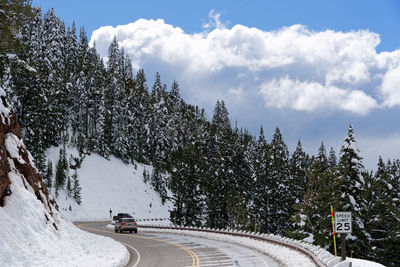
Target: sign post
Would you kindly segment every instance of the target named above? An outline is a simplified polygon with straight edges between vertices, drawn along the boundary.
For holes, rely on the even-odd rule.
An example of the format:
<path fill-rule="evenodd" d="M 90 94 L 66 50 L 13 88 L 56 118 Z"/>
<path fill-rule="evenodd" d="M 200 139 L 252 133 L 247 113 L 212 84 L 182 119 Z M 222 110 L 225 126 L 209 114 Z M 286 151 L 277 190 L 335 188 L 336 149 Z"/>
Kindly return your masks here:
<path fill-rule="evenodd" d="M 337 256 L 336 241 L 335 230 L 334 215 L 333 211 L 333 207 L 331 204 L 331 210 L 332 226 L 333 233 L 334 247 L 335 257 Z"/>
<path fill-rule="evenodd" d="M 346 250 L 345 245 L 346 237 L 347 233 L 351 233 L 352 231 L 352 216 L 351 212 L 335 212 L 335 229 L 336 233 L 340 233 L 341 235 L 341 259 L 343 262 L 346 258 Z"/>

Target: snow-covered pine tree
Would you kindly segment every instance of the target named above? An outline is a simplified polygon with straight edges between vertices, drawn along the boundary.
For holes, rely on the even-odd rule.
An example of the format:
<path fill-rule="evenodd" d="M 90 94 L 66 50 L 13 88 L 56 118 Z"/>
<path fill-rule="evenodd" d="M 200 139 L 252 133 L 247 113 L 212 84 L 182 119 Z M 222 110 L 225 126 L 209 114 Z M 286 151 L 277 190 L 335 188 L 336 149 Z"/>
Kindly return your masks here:
<path fill-rule="evenodd" d="M 293 222 L 293 229 L 289 234 L 289 236 L 300 239 L 305 239 L 323 247 L 328 247 L 331 243 L 330 212 L 330 206 L 332 203 L 332 182 L 335 178 L 336 173 L 334 169 L 330 170 L 327 164 L 326 150 L 324 145 L 322 142 L 320 147 L 319 147 L 317 156 L 313 161 L 313 163 L 306 173 L 308 183 L 307 184 L 307 188 L 302 202 L 296 207 L 296 211 L 291 219 Z"/>
<path fill-rule="evenodd" d="M 195 226 L 201 226 L 204 214 L 204 195 L 202 192 L 202 182 L 204 169 L 201 167 L 204 162 L 202 147 L 200 143 L 198 142 L 184 148 L 180 147 L 172 152 L 168 160 L 168 170 L 170 174 L 169 183 L 169 187 L 173 193 L 172 198 L 174 205 L 174 217 L 176 214 L 176 220 L 178 225 Z"/>
<path fill-rule="evenodd" d="M 10 53 L 15 55 L 21 47 L 21 43 L 18 37 L 18 33 L 20 33 L 20 30 L 26 20 L 26 17 L 32 16 L 32 10 L 30 1 L 1 1 L 0 23 L 0 30 L 1 34 L 0 43 L 0 79 L 5 69 L 8 58 L 6 55 Z"/>
<path fill-rule="evenodd" d="M 211 124 L 206 143 L 205 156 L 207 160 L 206 173 L 204 183 L 206 195 L 207 215 L 207 224 L 211 227 L 225 228 L 229 225 L 228 202 L 233 177 L 232 173 L 233 141 L 234 140 L 227 109 L 223 101 L 217 101 L 214 111 L 212 124 Z"/>
<path fill-rule="evenodd" d="M 132 120 L 131 124 L 132 129 L 130 133 L 130 143 L 129 147 L 133 154 L 133 158 L 138 161 L 145 163 L 149 163 L 149 154 L 150 148 L 147 139 L 149 135 L 149 128 L 147 120 L 149 117 L 150 106 L 149 105 L 149 98 L 148 89 L 146 81 L 146 77 L 143 69 L 141 69 L 137 72 L 135 82 L 135 86 L 132 99 L 130 100 L 134 102 L 130 103 L 132 115 Z"/>
<path fill-rule="evenodd" d="M 104 83 L 105 69 L 103 63 L 94 46 L 89 49 L 88 62 L 88 67 L 89 85 L 87 89 L 87 104 L 88 129 L 85 147 L 90 151 L 99 152 L 100 142 L 100 137 L 102 132 L 102 124 L 104 116 L 104 112 L 101 112 L 102 108 L 102 99 L 104 87 Z"/>
<path fill-rule="evenodd" d="M 230 162 L 229 161 L 230 166 L 228 170 L 229 179 L 227 199 L 227 207 L 229 224 L 230 228 L 237 229 L 244 229 L 248 227 L 252 217 L 249 213 L 250 213 L 249 207 L 252 199 L 252 187 L 253 189 L 252 177 L 251 156 L 249 152 L 249 147 L 253 141 L 251 136 L 245 131 L 241 130 L 240 131 L 236 125 L 232 135 L 232 154 Z"/>
<path fill-rule="evenodd" d="M 119 77 L 118 72 L 119 67 L 118 67 L 120 52 L 119 47 L 116 36 L 115 36 L 109 47 L 108 54 L 108 58 L 106 80 L 106 85 L 102 101 L 102 111 L 103 117 L 101 139 L 100 143 L 101 145 L 99 151 L 102 156 L 107 157 L 114 151 L 114 139 L 116 108 L 117 103 L 116 98 L 120 90 L 118 80 Z"/>
<path fill-rule="evenodd" d="M 69 111 L 70 107 L 72 107 L 75 102 L 74 94 L 75 94 L 77 90 L 78 70 L 78 50 L 77 43 L 76 30 L 75 23 L 73 23 L 71 28 L 68 26 L 67 31 L 65 38 L 65 61 L 64 78 L 64 82 L 66 85 L 66 94 L 67 98 L 66 100 L 67 112 L 66 114 L 70 120 L 72 115 Z M 64 139 L 68 139 L 67 136 L 64 136 Z M 70 123 L 69 121 L 67 127 L 69 127 Z"/>
<path fill-rule="evenodd" d="M 159 73 L 157 72 L 155 82 L 152 89 L 150 98 L 151 108 L 150 116 L 149 121 L 149 134 L 150 154 L 150 158 L 151 162 L 161 164 L 165 158 L 171 150 L 172 144 L 171 137 L 172 133 L 172 129 L 168 128 L 169 112 L 166 103 L 166 99 L 167 93 L 164 86 L 162 86 Z"/>
<path fill-rule="evenodd" d="M 89 54 L 88 55 L 89 48 L 85 30 L 82 26 L 79 35 L 79 44 L 76 45 L 76 59 L 77 65 L 75 79 L 72 84 L 71 97 L 71 118 L 72 138 L 72 142 L 78 149 L 78 151 L 82 152 L 84 146 L 84 141 L 87 137 L 88 121 L 88 105 L 90 100 L 87 91 L 89 90 L 90 86 L 89 82 L 91 78 L 89 75 L 89 66 L 88 62 Z"/>
<path fill-rule="evenodd" d="M 81 193 L 81 189 L 82 189 L 80 185 L 79 179 L 76 168 L 72 176 L 72 191 L 73 197 L 76 201 L 78 205 L 80 205 L 82 201 Z"/>
<path fill-rule="evenodd" d="M 66 110 L 67 110 L 67 94 L 66 85 L 64 81 L 65 51 L 64 47 L 65 33 L 65 24 L 54 14 L 54 10 L 51 9 L 45 14 L 43 28 L 43 45 L 42 49 L 43 53 L 43 66 L 41 72 L 41 85 L 44 89 L 44 93 L 47 100 L 46 111 L 47 121 L 41 126 L 45 127 L 45 132 L 46 142 L 48 146 L 53 145 L 57 145 L 60 141 L 67 128 L 67 124 L 68 118 Z"/>
<path fill-rule="evenodd" d="M 307 185 L 307 180 L 306 173 L 307 169 L 306 154 L 303 150 L 302 145 L 299 139 L 295 150 L 290 160 L 290 168 L 292 179 L 292 186 L 291 190 L 293 193 L 293 198 L 294 196 L 293 203 L 297 205 L 301 203 L 305 194 Z"/>
<path fill-rule="evenodd" d="M 359 154 L 359 150 L 356 145 L 353 126 L 351 124 L 348 129 L 348 135 L 344 140 L 341 147 L 339 164 L 338 165 L 338 175 L 335 180 L 333 180 L 335 196 L 334 197 L 333 205 L 336 211 L 347 211 L 352 212 L 353 226 L 351 235 L 347 235 L 346 240 L 350 250 L 354 251 L 353 255 L 356 257 L 359 256 L 363 256 L 366 250 L 365 242 L 366 238 L 362 213 L 362 209 L 365 203 L 363 198 L 364 180 L 363 176 L 364 168 L 361 157 Z"/>
<path fill-rule="evenodd" d="M 182 124 L 182 120 L 181 118 L 182 114 L 182 110 L 184 103 L 180 96 L 180 91 L 178 83 L 174 80 L 172 84 L 171 91 L 167 95 L 166 101 L 166 105 L 168 110 L 169 116 L 167 127 L 170 133 L 171 147 L 171 151 L 176 149 L 183 144 L 184 135 L 185 130 Z"/>
<path fill-rule="evenodd" d="M 382 263 L 386 266 L 398 266 L 400 263 L 400 257 L 393 254 L 393 250 L 399 245 L 400 239 L 398 235 L 399 225 L 399 209 L 395 202 L 397 200 L 393 200 L 390 169 L 391 165 L 390 160 L 386 166 L 380 156 L 379 158 L 377 168 L 375 175 L 370 175 L 366 177 L 364 195 L 364 199 L 366 202 L 363 212 L 365 223 L 365 230 L 367 234 L 367 253 L 365 253 L 368 258 Z"/>
<path fill-rule="evenodd" d="M 221 133 L 226 130 L 231 130 L 231 124 L 229 118 L 229 114 L 226 106 L 224 101 L 219 99 L 216 103 L 214 110 L 212 121 L 213 125 L 215 125 L 217 131 Z"/>
<path fill-rule="evenodd" d="M 133 91 L 135 86 L 133 79 L 131 62 L 129 58 L 125 53 L 123 47 L 120 49 L 119 60 L 119 67 L 118 74 L 119 90 L 116 95 L 115 116 L 114 144 L 114 154 L 125 162 L 129 162 L 131 158 L 131 154 L 129 151 L 129 145 L 130 125 L 132 124 L 131 109 L 130 103 L 132 104 Z"/>
<path fill-rule="evenodd" d="M 389 178 L 388 187 L 392 195 L 386 199 L 391 202 L 388 204 L 389 210 L 391 216 L 395 217 L 396 222 L 391 221 L 390 225 L 388 225 L 389 232 L 388 235 L 388 242 L 386 242 L 385 253 L 385 259 L 388 259 L 384 262 L 389 266 L 400 265 L 400 255 L 392 253 L 395 249 L 400 247 L 400 183 L 400 159 L 395 159 L 397 160 L 390 161 L 386 164 L 389 174 Z"/>
<path fill-rule="evenodd" d="M 272 193 L 271 189 L 270 170 L 270 163 L 269 146 L 265 138 L 263 127 L 261 126 L 258 137 L 255 147 L 255 153 L 253 157 L 253 178 L 254 182 L 253 193 L 253 202 L 252 210 L 253 215 L 257 217 L 260 232 L 270 232 L 269 225 L 273 216 L 271 206 L 271 201 Z"/>
<path fill-rule="evenodd" d="M 277 126 L 270 145 L 270 183 L 271 197 L 270 207 L 272 216 L 269 218 L 270 222 L 267 226 L 270 233 L 271 232 L 281 234 L 289 227 L 289 219 L 294 197 L 292 192 L 291 179 L 289 169 L 289 150 L 284 142 L 279 128 Z"/>
<path fill-rule="evenodd" d="M 331 169 L 333 169 L 337 167 L 337 159 L 335 151 L 334 150 L 332 146 L 330 151 L 328 161 L 330 170 Z"/>

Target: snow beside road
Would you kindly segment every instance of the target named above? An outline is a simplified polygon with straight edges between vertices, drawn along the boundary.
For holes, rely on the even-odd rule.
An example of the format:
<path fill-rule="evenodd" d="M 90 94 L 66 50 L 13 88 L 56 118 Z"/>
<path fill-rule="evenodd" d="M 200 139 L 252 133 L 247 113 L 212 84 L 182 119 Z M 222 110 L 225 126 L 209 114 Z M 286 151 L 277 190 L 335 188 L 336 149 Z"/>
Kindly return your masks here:
<path fill-rule="evenodd" d="M 347 260 L 336 265 L 333 267 L 347 267 L 349 266 L 349 262 L 352 262 L 352 267 L 386 267 L 383 265 L 378 263 L 365 260 L 360 259 L 348 258 L 347 259 Z"/>
<path fill-rule="evenodd" d="M 67 217 L 74 221 L 105 221 L 110 220 L 109 210 L 111 209 L 114 216 L 118 213 L 130 213 L 135 219 L 169 218 L 169 201 L 163 206 L 159 193 L 155 192 L 149 182 L 145 183 L 143 177 L 144 171 L 152 174 L 152 167 L 144 164 L 136 164 L 136 169 L 133 164 L 126 164 L 112 155 L 108 160 L 96 154 L 92 153 L 91 155 L 86 155 L 81 166 L 77 171 L 81 188 L 82 204 L 78 205 L 75 200 L 66 196 L 65 190 L 60 190 L 59 195 L 56 200 L 63 214 Z M 58 160 L 60 147 L 53 147 L 47 151 L 48 159 L 52 161 L 54 171 Z M 79 157 L 77 149 L 71 148 L 67 148 L 67 161 L 71 156 Z M 54 189 L 52 189 L 53 196 L 55 194 Z"/>
<path fill-rule="evenodd" d="M 35 266 L 57 266 L 61 267 L 78 266 L 124 266 L 129 260 L 129 253 L 125 247 L 109 238 L 94 235 L 81 230 L 74 226 L 71 222 L 55 211 L 55 216 L 56 220 L 53 220 L 41 201 L 38 200 L 29 184 L 18 172 L 12 171 L 8 173 L 11 181 L 10 189 L 12 194 L 5 199 L 5 206 L 0 208 L 0 267 Z M 52 224 L 56 223 L 58 230 Z M 49 219 L 47 222 L 45 215 Z"/>

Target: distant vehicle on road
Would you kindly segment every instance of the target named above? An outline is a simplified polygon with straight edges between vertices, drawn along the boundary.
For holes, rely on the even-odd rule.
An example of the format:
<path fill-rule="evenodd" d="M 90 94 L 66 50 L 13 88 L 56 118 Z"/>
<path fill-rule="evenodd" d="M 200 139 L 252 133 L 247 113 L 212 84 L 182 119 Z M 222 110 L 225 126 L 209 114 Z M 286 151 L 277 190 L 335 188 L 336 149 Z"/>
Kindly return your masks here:
<path fill-rule="evenodd" d="M 113 216 L 113 221 L 116 222 L 120 219 L 123 218 L 133 218 L 133 216 L 132 216 L 128 213 L 119 213 L 115 216 Z"/>
<path fill-rule="evenodd" d="M 134 218 L 120 218 L 116 223 L 114 227 L 116 233 L 118 232 L 122 233 L 124 231 L 129 231 L 130 233 L 134 232 L 137 233 L 137 224 Z"/>

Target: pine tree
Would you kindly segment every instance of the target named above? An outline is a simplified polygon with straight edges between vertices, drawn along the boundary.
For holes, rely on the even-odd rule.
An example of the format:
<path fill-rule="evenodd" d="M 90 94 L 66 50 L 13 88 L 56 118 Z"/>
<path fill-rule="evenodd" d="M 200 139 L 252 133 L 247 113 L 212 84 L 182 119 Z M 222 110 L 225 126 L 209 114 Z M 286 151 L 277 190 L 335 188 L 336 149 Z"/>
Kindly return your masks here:
<path fill-rule="evenodd" d="M 150 98 L 151 108 L 149 122 L 149 135 L 150 157 L 151 162 L 158 164 L 161 164 L 167 155 L 170 153 L 172 146 L 171 136 L 172 136 L 171 130 L 168 126 L 169 114 L 166 104 L 166 99 L 167 93 L 164 86 L 162 86 L 159 74 L 157 72 L 155 82 L 153 86 Z"/>
<path fill-rule="evenodd" d="M 81 188 L 77 172 L 77 170 L 75 170 L 72 176 L 72 181 L 73 185 L 72 187 L 73 197 L 76 201 L 78 205 L 80 205 L 82 201 L 81 196 Z"/>
<path fill-rule="evenodd" d="M 367 235 L 367 247 L 368 249 L 366 255 L 369 259 L 383 263 L 386 266 L 397 266 L 400 262 L 400 257 L 392 253 L 400 243 L 398 221 L 399 223 L 399 207 L 393 202 L 397 201 L 393 199 L 392 192 L 393 186 L 391 185 L 390 162 L 386 165 L 384 163 L 380 156 L 379 159 L 376 174 L 366 177 L 364 198 L 366 202 L 363 212 L 365 223 L 365 228 Z"/>
<path fill-rule="evenodd" d="M 86 99 L 87 119 L 88 123 L 87 130 L 86 147 L 88 151 L 99 152 L 101 144 L 101 141 L 99 137 L 103 131 L 102 130 L 102 121 L 104 121 L 104 113 L 102 113 L 102 99 L 104 87 L 104 83 L 105 69 L 102 61 L 100 57 L 97 53 L 95 47 L 89 48 L 88 62 L 88 66 L 89 85 L 86 92 Z"/>
<path fill-rule="evenodd" d="M 67 171 L 68 167 L 66 158 L 66 154 L 65 147 L 61 149 L 60 148 L 59 157 L 56 167 L 55 180 L 56 197 L 57 195 L 58 197 L 58 191 L 59 189 L 63 189 L 68 176 L 68 172 Z"/>
<path fill-rule="evenodd" d="M 329 207 L 332 203 L 332 180 L 334 180 L 337 174 L 335 169 L 328 169 L 327 160 L 325 147 L 322 142 L 318 150 L 318 156 L 313 161 L 312 165 L 306 173 L 307 185 L 307 189 L 303 200 L 297 208 L 295 214 L 292 219 L 295 230 L 290 233 L 289 235 L 296 238 L 303 239 L 312 240 L 313 243 L 322 247 L 328 247 L 331 243 L 330 237 L 331 235 L 330 220 L 331 220 Z"/>
<path fill-rule="evenodd" d="M 211 227 L 226 228 L 229 223 L 228 201 L 233 177 L 232 173 L 233 143 L 233 135 L 228 116 L 228 112 L 223 101 L 217 101 L 213 116 L 213 121 L 210 127 L 209 135 L 207 136 L 205 154 L 207 161 L 206 171 L 204 185 L 206 193 L 206 198 L 207 212 L 206 216 L 207 224 Z"/>
<path fill-rule="evenodd" d="M 220 101 L 218 100 L 215 106 L 215 107 L 212 120 L 213 126 L 214 124 L 218 132 L 219 131 L 223 131 L 227 129 L 231 129 L 231 126 L 229 118 L 229 114 L 226 106 L 223 100 Z"/>
<path fill-rule="evenodd" d="M 118 82 L 119 77 L 118 72 L 118 65 L 120 53 L 119 46 L 115 36 L 110 45 L 108 52 L 108 62 L 106 83 L 107 85 L 104 92 L 102 102 L 103 102 L 102 107 L 103 120 L 102 125 L 101 141 L 100 142 L 102 145 L 99 150 L 101 155 L 107 157 L 114 151 L 114 136 L 116 127 L 116 108 L 117 102 L 116 98 L 118 97 L 120 90 Z"/>
<path fill-rule="evenodd" d="M 166 186 L 166 184 L 164 180 L 164 176 L 165 176 L 162 172 L 161 167 L 155 163 L 151 178 L 151 183 L 155 191 L 159 193 L 161 197 L 163 203 L 164 203 L 167 197 Z"/>
<path fill-rule="evenodd" d="M 67 179 L 67 187 L 66 185 L 67 192 L 67 196 L 70 197 L 71 197 L 72 193 L 72 189 L 71 180 L 70 176 L 68 174 L 66 181 Z"/>
<path fill-rule="evenodd" d="M 52 186 L 53 172 L 53 168 L 52 163 L 49 159 L 47 166 L 46 172 L 44 176 L 44 179 L 46 184 L 48 188 L 51 188 Z"/>
<path fill-rule="evenodd" d="M 168 170 L 170 174 L 169 187 L 172 192 L 172 200 L 174 204 L 174 213 L 176 217 L 176 221 L 178 225 L 193 226 L 200 226 L 203 218 L 204 199 L 201 187 L 201 181 L 204 169 L 202 167 L 203 160 L 201 147 L 200 143 L 196 143 L 185 148 L 179 148 L 171 153 L 171 155 L 168 161 Z"/>
<path fill-rule="evenodd" d="M 347 243 L 350 249 L 354 251 L 355 256 L 363 256 L 366 250 L 365 243 L 365 234 L 364 223 L 362 215 L 362 209 L 365 203 L 362 197 L 363 196 L 364 180 L 363 176 L 364 168 L 361 157 L 355 141 L 353 126 L 351 124 L 348 130 L 348 135 L 343 142 L 340 153 L 340 158 L 338 166 L 338 177 L 333 181 L 335 194 L 333 204 L 336 211 L 347 211 L 352 212 L 353 226 L 352 236 L 356 237 L 356 239 L 347 235 Z"/>
<path fill-rule="evenodd" d="M 261 232 L 270 232 L 269 225 L 271 223 L 270 219 L 273 216 L 271 207 L 272 201 L 271 197 L 272 197 L 271 185 L 270 176 L 270 155 L 269 146 L 265 138 L 264 133 L 263 127 L 261 127 L 258 138 L 255 148 L 253 159 L 253 178 L 254 182 L 253 195 L 253 213 L 257 218 L 259 223 L 259 227 Z"/>
<path fill-rule="evenodd" d="M 67 90 L 64 81 L 65 51 L 64 47 L 65 33 L 65 24 L 54 14 L 54 10 L 50 9 L 45 15 L 43 27 L 43 48 L 42 46 L 43 55 L 41 73 L 43 75 L 41 78 L 45 96 L 48 101 L 46 113 L 45 112 L 47 120 L 43 125 L 45 129 L 46 146 L 57 145 L 60 141 L 67 128 Z"/>
<path fill-rule="evenodd" d="M 148 124 L 147 119 L 150 115 L 148 114 L 150 109 L 149 104 L 149 97 L 148 90 L 146 82 L 146 77 L 143 68 L 137 72 L 135 82 L 135 86 L 131 100 L 132 101 L 131 105 L 130 103 L 132 115 L 131 127 L 129 146 L 132 153 L 132 157 L 137 161 L 145 163 L 149 163 L 149 153 L 150 149 L 147 142 L 147 139 L 149 135 L 149 128 Z"/>
<path fill-rule="evenodd" d="M 278 233 L 283 233 L 289 225 L 289 219 L 291 215 L 291 211 L 294 197 L 291 188 L 291 179 L 289 171 L 289 152 L 280 132 L 279 128 L 276 128 L 273 138 L 270 145 L 270 182 L 271 202 L 270 207 L 272 216 L 268 225 L 269 232 Z"/>
<path fill-rule="evenodd" d="M 331 169 L 333 169 L 337 167 L 337 159 L 336 154 L 333 148 L 331 146 L 331 149 L 329 155 L 328 162 L 330 170 Z"/>
<path fill-rule="evenodd" d="M 290 168 L 292 179 L 291 191 L 293 192 L 294 202 L 297 205 L 301 203 L 305 194 L 307 185 L 307 179 L 306 174 L 307 168 L 306 155 L 302 148 L 302 145 L 299 139 L 296 149 L 293 154 L 290 160 Z"/>
<path fill-rule="evenodd" d="M 9 53 L 16 54 L 21 48 L 21 43 L 18 34 L 26 18 L 32 16 L 31 2 L 26 0 L 11 0 L 7 1 L 1 1 L 0 24 L 0 30 L 1 34 L 0 43 L 0 77 L 1 77 L 5 69 L 7 59 L 6 54 Z"/>
<path fill-rule="evenodd" d="M 228 170 L 230 174 L 230 182 L 228 186 L 227 204 L 228 218 L 230 228 L 237 229 L 245 229 L 248 225 L 250 215 L 250 211 L 249 207 L 252 199 L 252 189 L 253 185 L 252 180 L 251 155 L 249 152 L 249 148 L 252 144 L 252 137 L 245 131 L 239 130 L 236 125 L 232 137 L 233 144 L 232 149 L 232 156 L 230 162 L 230 166 Z"/>

